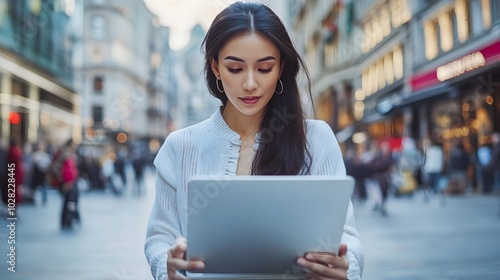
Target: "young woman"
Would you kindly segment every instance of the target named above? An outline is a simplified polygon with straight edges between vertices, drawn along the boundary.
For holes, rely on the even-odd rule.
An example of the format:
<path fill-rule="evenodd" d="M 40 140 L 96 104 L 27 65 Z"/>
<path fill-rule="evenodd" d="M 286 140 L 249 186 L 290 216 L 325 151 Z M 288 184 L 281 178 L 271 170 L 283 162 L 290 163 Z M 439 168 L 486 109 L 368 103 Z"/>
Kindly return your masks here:
<path fill-rule="evenodd" d="M 331 129 L 325 122 L 304 119 L 297 82 L 297 76 L 301 66 L 305 68 L 280 19 L 264 4 L 237 2 L 224 9 L 214 20 L 204 40 L 206 82 L 211 93 L 222 102 L 222 106 L 208 119 L 196 125 L 170 133 L 154 161 L 157 170 L 156 185 L 156 198 L 149 222 L 145 247 L 145 253 L 155 279 L 187 279 L 179 271 L 189 269 L 202 269 L 205 265 L 202 261 L 184 260 L 187 243 L 185 238 L 187 227 L 187 183 L 193 175 L 294 175 L 302 174 L 319 175 L 345 175 L 345 169 L 340 149 Z M 310 270 L 312 279 L 360 279 L 363 271 L 363 255 L 355 226 L 352 205 L 349 205 L 341 247 L 338 254 L 312 253 L 298 259 L 298 264 Z"/>

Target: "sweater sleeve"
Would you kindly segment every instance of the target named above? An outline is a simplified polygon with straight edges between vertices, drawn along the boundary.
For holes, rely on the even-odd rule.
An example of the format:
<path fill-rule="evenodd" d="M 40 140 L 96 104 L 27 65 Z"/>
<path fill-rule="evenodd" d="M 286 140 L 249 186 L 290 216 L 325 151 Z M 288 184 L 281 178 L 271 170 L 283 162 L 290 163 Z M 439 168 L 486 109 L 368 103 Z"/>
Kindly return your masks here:
<path fill-rule="evenodd" d="M 311 170 L 315 175 L 346 175 L 346 172 L 341 151 L 338 143 L 330 127 L 324 122 L 316 122 L 316 127 L 311 137 L 313 163 Z M 364 264 L 364 255 L 359 238 L 359 234 L 356 228 L 355 220 L 352 202 L 349 202 L 344 229 L 340 243 L 345 243 L 348 249 L 347 256 L 349 263 L 347 274 L 349 280 L 362 279 Z"/>
<path fill-rule="evenodd" d="M 175 151 L 172 147 L 172 142 L 167 138 L 154 161 L 155 166 L 157 171 L 155 185 L 156 191 L 154 203 L 147 227 L 145 246 L 145 252 L 146 258 L 150 266 L 153 277 L 157 280 L 163 280 L 167 279 L 167 258 L 168 250 L 174 245 L 176 238 L 181 237 L 177 201 L 177 193 L 175 172 L 174 167 Z"/>

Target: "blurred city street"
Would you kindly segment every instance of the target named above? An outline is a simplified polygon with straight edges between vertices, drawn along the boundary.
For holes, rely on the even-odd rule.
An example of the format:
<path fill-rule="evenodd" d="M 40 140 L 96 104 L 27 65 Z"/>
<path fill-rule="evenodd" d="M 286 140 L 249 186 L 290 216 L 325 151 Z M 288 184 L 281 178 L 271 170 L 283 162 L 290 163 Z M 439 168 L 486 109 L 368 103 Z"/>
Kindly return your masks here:
<path fill-rule="evenodd" d="M 360 205 L 355 205 L 358 228 L 365 254 L 365 268 L 364 279 L 377 280 L 424 280 L 499 279 L 500 271 L 500 196 L 471 195 L 447 197 L 443 205 L 440 197 L 435 197 L 426 203 L 422 194 L 418 193 L 412 198 L 395 198 L 391 197 L 388 203 L 388 216 L 385 217 L 376 212 L 370 212 Z"/>
<path fill-rule="evenodd" d="M 496 195 L 477 195 L 471 194 L 449 197 L 443 202 L 442 197 L 433 197 L 426 203 L 423 196 L 419 191 L 412 197 L 390 198 L 387 205 L 388 216 L 382 216 L 379 212 L 371 211 L 360 202 L 354 202 L 356 216 L 366 260 L 364 279 L 374 280 L 447 279 L 453 280 L 466 279 L 497 279 L 500 274 L 500 197 Z M 46 280 L 63 280 L 74 279 L 97 280 L 152 279 L 143 252 L 144 239 L 148 216 L 154 197 L 154 172 L 148 168 L 145 179 L 146 186 L 143 195 L 137 195 L 130 180 L 126 190 L 122 196 L 115 196 L 112 192 L 94 191 L 82 193 L 80 207 L 82 218 L 81 226 L 72 231 L 62 231 L 59 225 L 61 198 L 56 190 L 49 191 L 48 204 L 20 205 L 16 231 L 16 273 L 8 272 L 6 239 L 9 228 L 1 226 L 1 279 Z M 4 216 L 2 224 L 7 223 Z"/>
<path fill-rule="evenodd" d="M 143 251 L 146 227 L 154 196 L 154 172 L 147 168 L 144 184 L 145 188 L 142 195 L 137 195 L 131 180 L 122 196 L 116 196 L 110 191 L 93 191 L 81 194 L 80 199 L 81 225 L 72 230 L 62 231 L 60 227 L 60 219 L 62 200 L 60 193 L 53 189 L 49 193 L 46 207 L 41 204 L 19 206 L 16 233 L 16 273 L 7 271 L 8 265 L 6 261 L 7 248 L 6 239 L 9 229 L 5 226 L 6 218 L 2 217 L 1 237 L 0 242 L 2 259 L 1 264 L 0 279 L 16 279 L 29 280 L 33 279 L 48 280 L 67 280 L 71 279 L 86 280 L 135 280 L 152 279 Z"/>

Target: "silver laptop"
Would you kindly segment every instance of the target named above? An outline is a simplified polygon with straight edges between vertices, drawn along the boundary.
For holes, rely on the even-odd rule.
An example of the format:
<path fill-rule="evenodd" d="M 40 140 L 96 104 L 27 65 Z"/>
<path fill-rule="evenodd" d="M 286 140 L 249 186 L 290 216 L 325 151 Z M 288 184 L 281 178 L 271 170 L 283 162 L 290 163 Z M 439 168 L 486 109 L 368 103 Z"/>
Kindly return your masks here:
<path fill-rule="evenodd" d="M 192 279 L 303 279 L 305 271 L 295 263 L 297 258 L 309 251 L 338 252 L 347 210 L 354 187 L 353 177 L 344 176 L 204 176 L 192 178 L 188 185 L 188 227 L 187 236 L 188 244 L 186 259 L 199 259 L 205 261 L 205 269 L 201 271 L 187 271 L 186 275 Z"/>

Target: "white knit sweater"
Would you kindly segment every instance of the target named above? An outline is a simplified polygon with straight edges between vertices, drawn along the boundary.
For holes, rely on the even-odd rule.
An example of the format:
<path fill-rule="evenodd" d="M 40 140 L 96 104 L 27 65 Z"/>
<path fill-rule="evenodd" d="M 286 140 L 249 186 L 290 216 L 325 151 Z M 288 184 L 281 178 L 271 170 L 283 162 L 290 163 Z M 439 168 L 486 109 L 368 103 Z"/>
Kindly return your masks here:
<path fill-rule="evenodd" d="M 156 168 L 156 195 L 147 230 L 145 245 L 145 254 L 155 280 L 162 280 L 167 279 L 167 252 L 174 243 L 176 238 L 187 235 L 187 184 L 192 175 L 235 175 L 241 142 L 239 135 L 228 127 L 221 114 L 219 109 L 210 118 L 200 123 L 172 133 L 166 139 L 154 161 Z M 337 141 L 331 129 L 325 122 L 316 120 L 306 120 L 306 136 L 309 150 L 312 156 L 311 175 L 346 175 L 345 168 Z M 364 255 L 358 238 L 353 211 L 352 203 L 350 202 L 342 237 L 342 243 L 346 243 L 348 248 L 347 256 L 349 261 L 348 280 L 361 279 L 364 263 Z M 259 137 L 257 135 L 254 149 L 258 148 Z"/>

